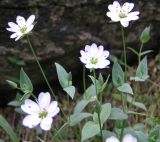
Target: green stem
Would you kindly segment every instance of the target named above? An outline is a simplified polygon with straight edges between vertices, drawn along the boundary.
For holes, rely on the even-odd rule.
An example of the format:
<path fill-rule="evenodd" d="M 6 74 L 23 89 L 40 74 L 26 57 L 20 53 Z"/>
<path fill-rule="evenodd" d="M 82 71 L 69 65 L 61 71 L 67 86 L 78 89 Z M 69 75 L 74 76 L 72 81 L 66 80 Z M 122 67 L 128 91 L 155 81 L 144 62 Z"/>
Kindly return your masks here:
<path fill-rule="evenodd" d="M 84 95 L 86 91 L 86 86 L 85 73 L 85 64 L 83 67 L 83 83 Z"/>
<path fill-rule="evenodd" d="M 120 135 L 120 142 L 122 141 L 124 130 L 125 120 L 121 120 L 124 121 L 122 123 L 122 127 Z"/>
<path fill-rule="evenodd" d="M 101 142 L 103 142 L 103 136 L 101 124 L 100 115 L 100 110 L 98 108 L 98 119 L 100 131 L 101 138 Z M 97 99 L 97 102 L 99 105 L 98 98 L 97 86 L 96 81 L 96 73 L 94 68 L 93 70 L 94 79 L 95 83 L 95 87 Z"/>
<path fill-rule="evenodd" d="M 125 81 L 127 77 L 127 63 L 126 54 L 126 50 L 125 39 L 123 26 L 121 26 L 121 31 L 122 37 L 122 41 L 124 53 L 124 57 L 125 71 Z"/>
<path fill-rule="evenodd" d="M 141 54 L 143 46 L 143 42 L 140 47 L 140 48 L 138 56 L 138 65 L 140 63 L 141 59 Z"/>
<path fill-rule="evenodd" d="M 35 52 L 33 48 L 28 35 L 27 36 L 27 40 L 29 44 L 30 50 L 32 51 L 32 55 L 33 54 L 36 61 L 41 72 L 43 76 L 45 81 L 46 81 L 46 83 L 52 94 L 55 99 L 57 100 L 55 95 L 51 87 L 45 74 L 39 62 Z"/>

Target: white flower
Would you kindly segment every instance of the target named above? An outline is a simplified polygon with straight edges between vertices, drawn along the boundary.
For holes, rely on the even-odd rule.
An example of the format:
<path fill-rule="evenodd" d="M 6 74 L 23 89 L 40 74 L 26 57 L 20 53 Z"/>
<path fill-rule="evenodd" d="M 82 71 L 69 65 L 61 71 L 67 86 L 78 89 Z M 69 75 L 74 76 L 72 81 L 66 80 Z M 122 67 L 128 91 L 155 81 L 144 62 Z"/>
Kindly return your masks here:
<path fill-rule="evenodd" d="M 57 101 L 52 101 L 51 103 L 51 98 L 49 93 L 48 92 L 46 93 L 41 92 L 38 97 L 37 103 L 29 99 L 26 99 L 23 105 L 21 105 L 21 109 L 28 114 L 23 120 L 23 125 L 29 128 L 32 128 L 38 125 L 39 124 L 42 129 L 46 131 L 51 129 L 51 125 L 53 120 L 52 116 L 53 118 L 60 110 L 58 106 L 58 105 Z"/>
<path fill-rule="evenodd" d="M 98 48 L 97 46 L 94 42 L 91 46 L 87 45 L 85 47 L 85 51 L 82 50 L 80 51 L 81 55 L 80 59 L 82 63 L 83 62 L 85 64 L 86 68 L 93 69 L 104 68 L 110 64 L 110 62 L 111 61 L 107 60 L 108 55 L 109 57 L 109 52 L 103 49 L 105 48 L 101 45 Z"/>
<path fill-rule="evenodd" d="M 25 18 L 21 16 L 17 16 L 16 21 L 16 23 L 12 22 L 8 22 L 9 28 L 5 28 L 9 31 L 14 33 L 9 37 L 11 38 L 15 38 L 15 42 L 16 41 L 26 34 L 30 33 L 34 26 L 35 15 L 31 15 L 26 21 Z"/>
<path fill-rule="evenodd" d="M 126 134 L 123 139 L 122 142 L 137 142 L 137 138 L 133 136 L 130 134 Z M 112 137 L 106 139 L 106 142 L 120 142 L 116 137 L 112 136 Z"/>
<path fill-rule="evenodd" d="M 121 25 L 124 27 L 128 27 L 129 23 L 129 21 L 135 20 L 139 19 L 139 11 L 131 12 L 132 8 L 133 10 L 134 5 L 133 3 L 125 2 L 122 7 L 121 5 L 120 5 L 118 1 L 114 1 L 113 4 L 111 4 L 108 6 L 109 12 L 108 11 L 106 15 L 111 18 L 112 21 L 116 22 L 120 21 Z"/>

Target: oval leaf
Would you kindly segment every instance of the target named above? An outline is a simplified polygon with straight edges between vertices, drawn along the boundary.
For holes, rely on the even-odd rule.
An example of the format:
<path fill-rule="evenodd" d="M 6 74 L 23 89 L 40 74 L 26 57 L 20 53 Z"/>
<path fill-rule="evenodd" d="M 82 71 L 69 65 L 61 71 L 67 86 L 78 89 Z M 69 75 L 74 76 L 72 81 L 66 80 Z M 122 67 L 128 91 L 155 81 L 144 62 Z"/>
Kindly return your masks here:
<path fill-rule="evenodd" d="M 70 124 L 69 122 L 70 126 L 74 126 L 75 125 L 84 119 L 93 115 L 89 113 L 76 113 L 70 116 Z"/>
<path fill-rule="evenodd" d="M 100 130 L 99 125 L 94 123 L 95 122 L 90 121 L 86 123 L 83 127 L 82 131 L 82 135 L 81 138 L 82 136 L 81 141 L 82 142 L 90 138 L 91 138 L 100 133 Z"/>

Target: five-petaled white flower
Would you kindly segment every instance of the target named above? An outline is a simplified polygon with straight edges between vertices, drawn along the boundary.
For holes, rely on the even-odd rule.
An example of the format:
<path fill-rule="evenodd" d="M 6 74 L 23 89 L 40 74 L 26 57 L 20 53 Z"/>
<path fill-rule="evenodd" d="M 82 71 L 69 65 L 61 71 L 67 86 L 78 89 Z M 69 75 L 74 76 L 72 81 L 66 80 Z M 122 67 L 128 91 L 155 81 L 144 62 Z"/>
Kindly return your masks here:
<path fill-rule="evenodd" d="M 132 8 L 133 10 L 134 5 L 133 3 L 125 2 L 122 7 L 121 5 L 120 5 L 118 1 L 114 1 L 113 4 L 111 4 L 108 6 L 109 12 L 107 12 L 107 16 L 111 18 L 112 21 L 116 22 L 120 21 L 121 25 L 124 27 L 128 27 L 129 23 L 129 21 L 135 20 L 139 19 L 139 11 L 131 12 Z"/>
<path fill-rule="evenodd" d="M 137 142 L 137 138 L 133 136 L 130 134 L 126 134 L 123 139 L 122 142 Z M 112 136 L 112 137 L 106 139 L 106 142 L 120 142 L 116 137 Z"/>
<path fill-rule="evenodd" d="M 38 125 L 39 124 L 42 129 L 46 131 L 51 129 L 51 125 L 53 120 L 52 116 L 53 118 L 60 110 L 58 106 L 58 105 L 57 101 L 52 101 L 51 103 L 51 98 L 49 93 L 47 92 L 48 93 L 41 92 L 38 97 L 37 103 L 29 99 L 26 99 L 23 105 L 21 105 L 21 109 L 28 114 L 23 120 L 23 125 L 29 128 L 32 128 Z"/>
<path fill-rule="evenodd" d="M 83 62 L 85 64 L 86 68 L 92 69 L 96 69 L 100 68 L 101 69 L 107 67 L 110 63 L 109 59 L 108 61 L 107 58 L 109 56 L 109 52 L 106 50 L 104 50 L 104 48 L 101 44 L 98 48 L 97 46 L 94 42 L 91 46 L 87 45 L 85 47 L 85 51 L 82 50 L 80 51 L 81 55 L 80 59 L 82 63 Z"/>
<path fill-rule="evenodd" d="M 31 15 L 26 21 L 25 18 L 21 16 L 17 16 L 16 21 L 16 23 L 12 22 L 8 22 L 9 28 L 5 28 L 9 31 L 14 33 L 9 37 L 11 38 L 15 38 L 15 41 L 19 40 L 20 38 L 26 34 L 30 33 L 34 26 L 35 15 Z"/>

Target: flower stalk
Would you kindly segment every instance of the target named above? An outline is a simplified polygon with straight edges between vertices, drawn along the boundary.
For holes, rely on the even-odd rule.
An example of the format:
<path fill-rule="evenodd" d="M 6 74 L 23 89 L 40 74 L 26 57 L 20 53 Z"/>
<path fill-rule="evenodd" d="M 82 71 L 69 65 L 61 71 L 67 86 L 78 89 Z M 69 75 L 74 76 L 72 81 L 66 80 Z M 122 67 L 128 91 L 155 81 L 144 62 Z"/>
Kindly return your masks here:
<path fill-rule="evenodd" d="M 99 109 L 99 105 L 98 96 L 97 86 L 96 81 L 96 73 L 94 68 L 93 71 L 93 72 L 95 84 L 96 95 L 97 99 L 97 103 L 98 109 L 97 108 L 98 112 L 97 110 L 98 114 L 98 119 L 100 131 L 101 138 L 101 142 L 103 142 L 103 136 L 101 123 L 100 114 L 100 110 L 102 109 Z"/>
<path fill-rule="evenodd" d="M 40 64 L 35 52 L 33 48 L 28 35 L 26 35 L 29 46 L 29 47 L 31 51 L 34 56 L 35 59 L 42 74 L 46 83 L 52 94 L 55 99 L 57 100 L 55 95 L 53 91 L 51 85 L 50 87 L 50 83 L 49 83 L 47 78 L 42 68 L 41 64 Z"/>

